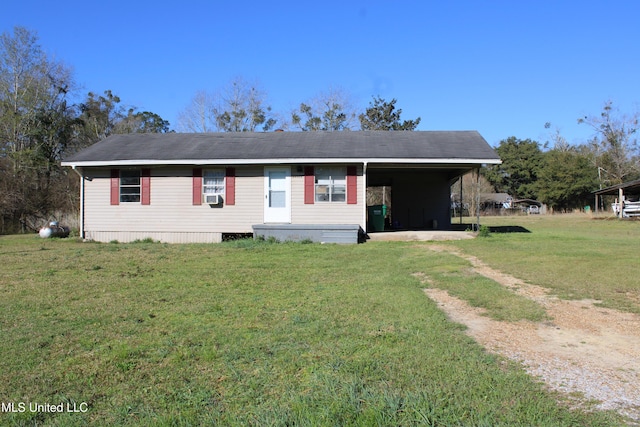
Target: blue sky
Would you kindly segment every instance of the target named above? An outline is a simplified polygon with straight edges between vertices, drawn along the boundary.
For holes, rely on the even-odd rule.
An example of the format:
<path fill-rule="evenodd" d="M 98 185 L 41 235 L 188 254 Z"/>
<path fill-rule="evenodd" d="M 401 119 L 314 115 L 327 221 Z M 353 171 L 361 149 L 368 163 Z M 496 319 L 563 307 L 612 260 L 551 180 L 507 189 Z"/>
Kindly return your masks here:
<path fill-rule="evenodd" d="M 10 32 L 16 24 L 37 32 L 43 50 L 72 67 L 84 93 L 111 90 L 129 105 L 158 114 L 175 126 L 179 111 L 183 111 L 198 90 L 216 91 L 238 76 L 257 82 L 276 111 L 285 112 L 334 86 L 349 92 L 356 107 L 363 112 L 374 95 L 389 100 L 395 97 L 405 119 L 422 118 L 419 130 L 478 130 L 493 147 L 509 136 L 547 141 L 550 131 L 543 127 L 549 121 L 571 143 L 583 143 L 593 132 L 586 126 L 577 124 L 578 117 L 598 114 L 609 99 L 625 114 L 637 112 L 640 99 L 640 1 L 543 1 L 378 1 L 204 1 L 34 1 L 11 1 L 1 7 L 0 32 Z"/>

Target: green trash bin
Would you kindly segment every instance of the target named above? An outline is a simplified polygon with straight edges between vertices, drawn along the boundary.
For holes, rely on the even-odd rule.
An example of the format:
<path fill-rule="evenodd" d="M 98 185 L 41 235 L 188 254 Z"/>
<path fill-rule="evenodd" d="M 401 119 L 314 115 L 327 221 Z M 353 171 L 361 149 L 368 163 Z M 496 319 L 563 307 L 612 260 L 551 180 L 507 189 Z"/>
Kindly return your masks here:
<path fill-rule="evenodd" d="M 369 231 L 384 231 L 386 213 L 387 211 L 387 205 L 374 205 L 368 207 L 368 213 Z"/>

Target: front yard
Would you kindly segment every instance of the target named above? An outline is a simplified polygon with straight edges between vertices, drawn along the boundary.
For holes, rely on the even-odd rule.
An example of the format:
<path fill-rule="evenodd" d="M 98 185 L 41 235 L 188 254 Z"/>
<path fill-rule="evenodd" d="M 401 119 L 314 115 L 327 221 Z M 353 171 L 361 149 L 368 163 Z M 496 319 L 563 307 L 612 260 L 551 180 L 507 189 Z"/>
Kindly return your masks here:
<path fill-rule="evenodd" d="M 3 380 L 0 385 L 3 407 L 0 423 L 20 425 L 261 425 L 539 425 L 618 425 L 621 419 L 612 413 L 571 411 L 559 395 L 552 394 L 515 364 L 487 353 L 464 333 L 461 326 L 451 322 L 424 293 L 418 271 L 436 271 L 447 286 L 459 288 L 472 279 L 477 287 L 494 286 L 482 278 L 468 276 L 469 264 L 452 255 L 427 251 L 423 244 L 378 242 L 349 246 L 242 241 L 213 245 L 167 245 L 155 243 L 110 244 L 84 243 L 68 239 L 41 240 L 32 236 L 1 236 L 0 251 L 3 266 L 0 275 L 0 326 L 4 337 L 0 352 Z M 60 405 L 87 409 L 76 412 L 29 411 L 30 403 Z M 24 411 L 9 412 L 9 403 L 26 405 Z M 519 315 L 512 310 L 504 314 L 511 319 Z"/>

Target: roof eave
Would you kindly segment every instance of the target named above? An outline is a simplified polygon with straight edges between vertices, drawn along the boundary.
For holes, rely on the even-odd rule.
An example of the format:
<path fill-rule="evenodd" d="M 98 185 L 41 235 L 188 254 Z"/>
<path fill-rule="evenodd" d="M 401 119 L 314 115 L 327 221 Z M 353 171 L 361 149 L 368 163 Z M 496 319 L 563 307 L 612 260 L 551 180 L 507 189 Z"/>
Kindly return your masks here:
<path fill-rule="evenodd" d="M 479 159 L 455 158 L 275 158 L 271 159 L 189 159 L 167 160 L 148 159 L 97 161 L 63 161 L 60 165 L 70 167 L 117 167 L 150 166 L 217 165 L 249 165 L 272 164 L 324 164 L 347 163 L 376 164 L 423 164 L 427 165 L 460 164 L 476 165 L 480 166 L 501 164 L 502 160 L 493 158 Z"/>

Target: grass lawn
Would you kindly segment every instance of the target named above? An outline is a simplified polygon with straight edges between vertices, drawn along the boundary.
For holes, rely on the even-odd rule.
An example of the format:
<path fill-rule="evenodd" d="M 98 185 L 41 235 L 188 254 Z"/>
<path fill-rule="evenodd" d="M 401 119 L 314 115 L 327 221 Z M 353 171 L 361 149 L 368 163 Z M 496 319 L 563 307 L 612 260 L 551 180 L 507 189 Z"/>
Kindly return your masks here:
<path fill-rule="evenodd" d="M 548 215 L 481 218 L 481 224 L 495 227 L 520 226 L 529 232 L 501 233 L 491 233 L 489 237 L 456 242 L 454 244 L 470 254 L 476 255 L 493 267 L 531 283 L 549 288 L 560 297 L 570 299 L 592 299 L 601 301 L 600 305 L 640 314 L 640 221 L 621 220 L 603 217 L 596 219 L 588 215 Z"/>
<path fill-rule="evenodd" d="M 419 273 L 428 275 L 435 284 L 464 291 L 465 284 L 490 291 L 495 284 L 472 275 L 466 262 L 452 255 L 427 251 L 423 244 L 379 242 L 345 246 L 242 241 L 211 245 L 167 245 L 155 243 L 103 244 L 22 236 L 1 236 L 0 241 L 0 327 L 2 331 L 0 399 L 5 413 L 0 414 L 1 425 L 217 425 L 305 425 L 560 426 L 605 426 L 622 424 L 613 413 L 572 411 L 512 363 L 484 352 L 424 296 Z M 516 244 L 508 240 L 525 238 L 512 234 L 459 244 L 470 251 Z M 61 404 L 84 408 L 86 412 L 30 412 L 30 404 Z M 530 239 L 565 241 L 530 225 Z M 518 310 L 496 306 L 492 315 L 509 319 L 518 318 Z M 9 403 L 26 404 L 25 412 L 9 413 Z M 587 250 L 580 240 L 579 251 Z"/>

